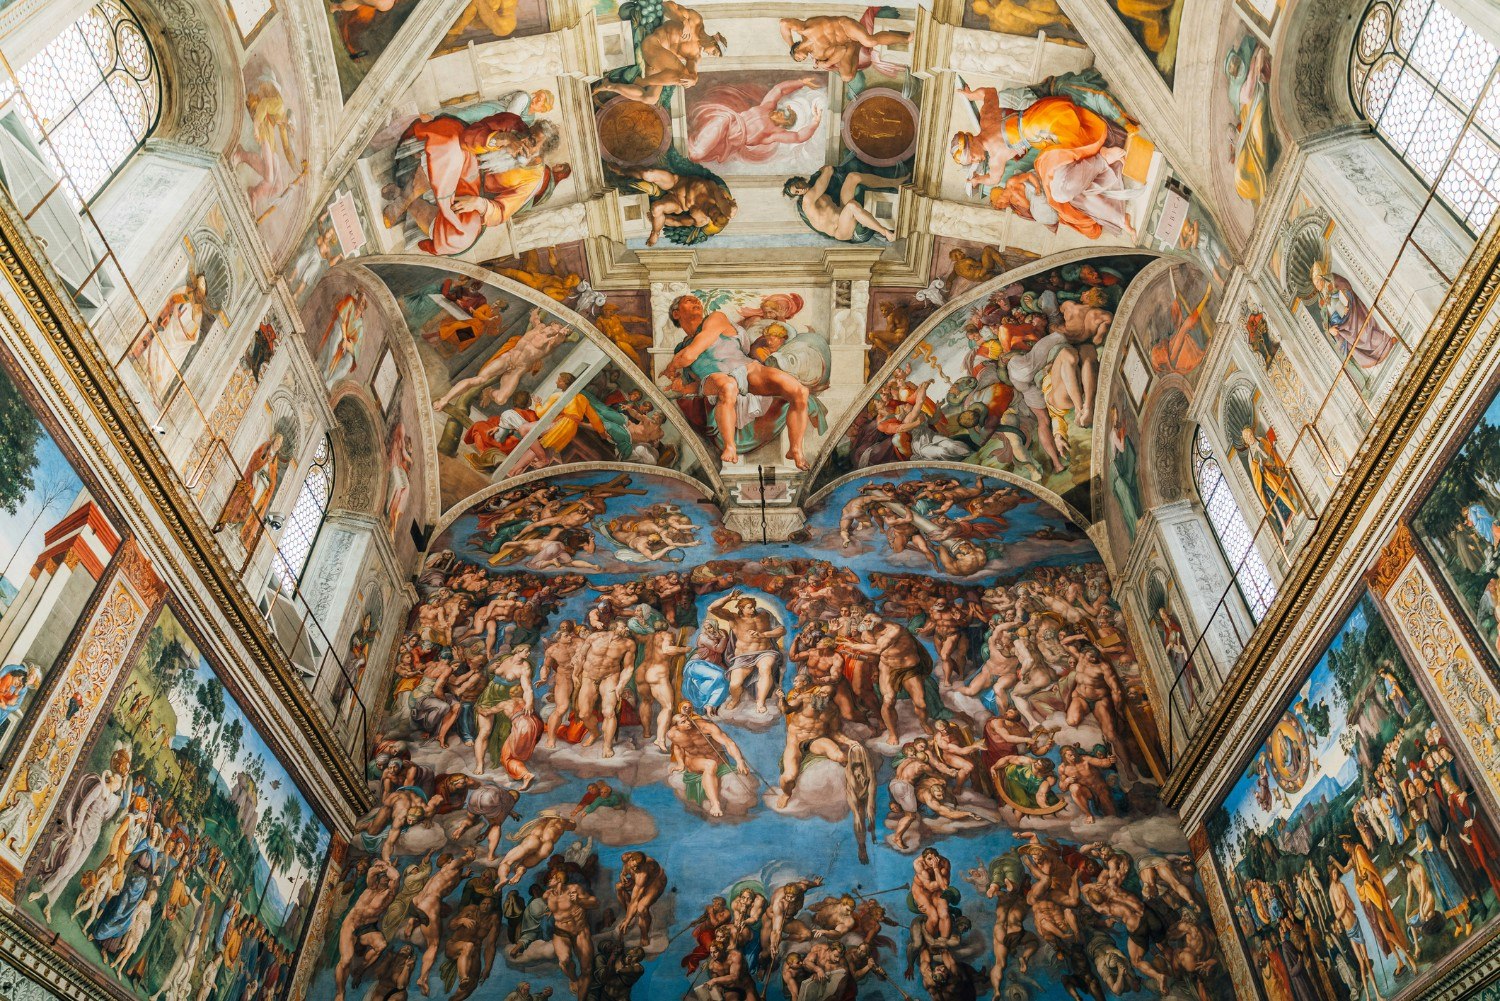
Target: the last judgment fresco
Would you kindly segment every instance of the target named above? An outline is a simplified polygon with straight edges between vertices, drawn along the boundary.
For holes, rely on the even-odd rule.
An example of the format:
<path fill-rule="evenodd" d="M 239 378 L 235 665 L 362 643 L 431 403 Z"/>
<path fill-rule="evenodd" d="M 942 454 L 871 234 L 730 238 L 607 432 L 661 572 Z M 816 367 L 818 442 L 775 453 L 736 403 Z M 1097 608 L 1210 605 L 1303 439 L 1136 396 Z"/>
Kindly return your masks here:
<path fill-rule="evenodd" d="M 1229 991 L 1198 877 L 1176 819 L 1158 803 L 1155 731 L 1134 657 L 1102 563 L 1087 537 L 1061 514 L 1023 489 L 973 473 L 883 469 L 834 486 L 815 507 L 799 544 L 762 546 L 726 530 L 694 488 L 639 470 L 562 474 L 485 498 L 436 539 L 423 569 L 369 778 L 377 805 L 358 825 L 312 998 L 699 999 L 1072 999 L 1226 997 Z"/>

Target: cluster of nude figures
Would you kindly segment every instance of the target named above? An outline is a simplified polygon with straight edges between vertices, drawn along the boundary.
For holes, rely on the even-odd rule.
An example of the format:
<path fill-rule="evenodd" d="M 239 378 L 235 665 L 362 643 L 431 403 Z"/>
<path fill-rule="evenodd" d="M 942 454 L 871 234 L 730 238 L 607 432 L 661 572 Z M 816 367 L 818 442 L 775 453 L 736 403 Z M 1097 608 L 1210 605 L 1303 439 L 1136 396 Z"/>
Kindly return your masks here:
<path fill-rule="evenodd" d="M 828 892 L 822 877 L 785 873 L 769 883 L 751 875 L 732 883 L 683 928 L 692 944 L 679 963 L 686 984 L 682 996 L 700 1001 L 753 1001 L 779 985 L 787 1001 L 854 999 L 866 978 L 883 981 L 910 999 L 902 984 L 917 981 L 933 1001 L 976 999 L 987 986 L 994 997 L 1028 997 L 1042 975 L 1057 979 L 1075 1000 L 1123 996 L 1151 987 L 1163 996 L 1205 999 L 1219 972 L 1213 933 L 1191 861 L 1184 855 L 1129 854 L 1099 842 L 1078 846 L 1024 832 L 1018 845 L 963 872 L 975 908 L 993 913 L 988 970 L 982 967 L 985 943 L 952 877 L 952 861 L 930 846 L 911 859 L 909 881 L 885 890 Z M 414 973 L 425 996 L 436 957 L 444 956 L 439 974 L 453 1001 L 463 1001 L 491 976 L 502 947 L 508 960 L 543 957 L 561 970 L 579 1001 L 627 1001 L 661 943 L 652 933 L 671 880 L 660 861 L 641 851 L 625 851 L 613 880 L 590 840 L 576 840 L 557 853 L 560 838 L 597 804 L 621 797 L 608 783 L 595 782 L 569 813 L 551 811 L 527 825 L 518 851 L 541 865 L 522 891 L 507 869 L 475 865 L 473 849 L 426 855 L 402 868 L 380 857 L 359 860 L 346 872 L 340 892 L 354 898 L 339 930 L 338 998 L 345 997 L 345 983 L 374 978 L 370 999 L 404 999 Z M 898 946 L 886 929 L 901 927 L 881 899 L 903 893 L 907 922 L 902 968 L 890 967 Z M 552 994 L 522 979 L 506 1001 L 536 1001 Z M 1111 931 L 1116 924 L 1126 931 L 1123 949 Z M 456 907 L 442 902 L 457 889 Z"/>
<path fill-rule="evenodd" d="M 664 781 L 690 822 L 725 823 L 761 815 L 809 816 L 810 800 L 842 789 L 861 862 L 912 867 L 910 965 L 932 997 L 975 997 L 974 990 L 1060 976 L 1079 999 L 1132 982 L 1204 996 L 1213 963 L 1206 909 L 1179 861 L 1037 838 L 1040 823 L 1055 831 L 1153 813 L 1156 787 L 1143 773 L 1139 681 L 1102 565 L 1031 566 L 1016 579 L 981 586 L 914 573 L 869 573 L 867 590 L 853 570 L 809 557 L 716 558 L 686 569 L 589 579 L 575 572 L 500 572 L 445 548 L 430 555 L 417 581 L 422 595 L 397 655 L 396 682 L 374 759 L 377 806 L 361 821 L 336 974 L 340 997 L 358 970 L 415 980 L 425 993 L 435 968 L 461 999 L 488 975 L 504 935 L 512 968 L 545 961 L 563 969 L 578 999 L 621 997 L 667 944 L 659 926 L 672 923 L 660 864 L 640 850 L 624 854 L 613 906 L 594 840 L 602 823 L 622 825 L 632 806 L 630 785 Z M 879 939 L 805 930 L 800 892 L 759 884 L 711 904 L 695 925 L 691 991 L 706 999 L 762 997 L 773 975 L 795 1001 L 852 996 L 861 977 L 883 976 Z M 934 474 L 920 481 L 873 485 L 880 504 L 845 510 L 839 531 L 848 542 L 880 538 L 878 525 L 920 548 L 925 524 L 958 524 L 995 536 L 1024 497 Z M 590 534 L 609 523 L 604 502 L 629 486 L 619 483 L 530 485 L 490 499 L 461 553 L 483 559 L 487 540 L 534 541 L 556 532 Z M 967 964 L 983 951 L 959 946 L 976 935 L 933 845 L 958 836 L 1001 833 L 1010 826 L 1023 841 L 978 889 L 996 902 L 994 957 L 986 973 Z M 547 794 L 572 777 L 595 777 L 575 805 Z"/>

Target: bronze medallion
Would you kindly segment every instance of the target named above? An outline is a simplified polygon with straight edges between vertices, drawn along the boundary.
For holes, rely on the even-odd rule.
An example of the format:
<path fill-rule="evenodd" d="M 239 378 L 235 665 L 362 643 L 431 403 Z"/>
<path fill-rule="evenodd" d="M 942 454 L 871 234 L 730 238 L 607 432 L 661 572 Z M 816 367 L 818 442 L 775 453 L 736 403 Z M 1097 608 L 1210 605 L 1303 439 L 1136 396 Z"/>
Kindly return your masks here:
<path fill-rule="evenodd" d="M 625 98 L 616 98 L 597 112 L 596 123 L 602 157 L 617 166 L 632 167 L 654 163 L 665 150 L 670 141 L 670 125 L 665 111 L 660 106 Z"/>

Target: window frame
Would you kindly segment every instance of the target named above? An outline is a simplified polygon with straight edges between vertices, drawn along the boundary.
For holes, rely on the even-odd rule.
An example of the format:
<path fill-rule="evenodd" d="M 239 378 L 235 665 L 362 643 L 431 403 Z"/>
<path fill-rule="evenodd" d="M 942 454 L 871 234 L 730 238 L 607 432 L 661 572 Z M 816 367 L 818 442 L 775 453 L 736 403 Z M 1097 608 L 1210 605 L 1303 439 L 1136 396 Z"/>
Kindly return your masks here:
<path fill-rule="evenodd" d="M 285 521 L 273 548 L 270 587 L 289 599 L 299 592 L 311 558 L 328 518 L 335 490 L 337 469 L 332 438 L 325 433 L 319 446 L 315 449 L 292 509 Z M 301 558 L 301 564 L 291 576 L 284 576 L 283 571 L 290 573 L 292 565 L 283 552 L 283 544 L 289 531 L 295 527 L 295 519 L 309 493 L 309 486 L 314 476 L 320 474 L 325 484 L 323 497 L 318 502 L 318 519 L 316 528 L 309 534 L 306 551 Z"/>
<path fill-rule="evenodd" d="M 1442 0 L 1429 0 L 1411 40 L 1403 45 L 1398 40 L 1402 33 L 1401 7 L 1411 0 L 1371 0 L 1360 15 L 1348 57 L 1346 80 L 1348 95 L 1354 111 L 1417 181 L 1430 191 L 1466 233 L 1477 238 L 1500 211 L 1500 71 L 1500 51 L 1486 72 L 1476 76 L 1480 90 L 1474 99 L 1465 103 L 1446 83 L 1453 56 L 1463 49 L 1456 46 L 1436 80 L 1429 76 L 1430 70 L 1412 55 L 1421 46 L 1423 34 L 1438 7 L 1463 27 L 1459 42 L 1497 49 Z M 1459 129 L 1440 158 L 1447 163 L 1440 173 L 1429 179 L 1410 151 L 1433 103 L 1438 102 L 1459 122 Z M 1403 80 L 1409 78 L 1427 94 L 1403 152 L 1381 126 Z M 1459 159 L 1461 147 L 1472 137 L 1496 154 L 1487 176 L 1480 180 Z M 1399 67 L 1377 115 L 1372 115 L 1365 99 L 1373 74 L 1393 62 Z M 1443 186 L 1454 174 L 1463 175 L 1479 189 L 1469 207 L 1464 209 Z M 1378 14 L 1388 21 L 1381 41 L 1367 56 L 1366 30 Z M 1496 122 L 1486 123 L 1484 109 L 1494 104 Z M 1475 216 L 1482 200 L 1490 203 L 1488 216 Z M 1472 115 L 1467 127 L 1462 123 Z"/>
<path fill-rule="evenodd" d="M 1277 596 L 1278 586 L 1255 542 L 1255 535 L 1229 483 L 1229 478 L 1202 424 L 1194 428 L 1190 454 L 1194 486 L 1208 526 L 1243 603 L 1256 625 L 1262 620 Z M 1237 562 L 1231 555 L 1216 515 L 1228 518 L 1232 516 L 1239 523 L 1229 525 L 1228 530 L 1242 530 L 1246 540 L 1244 552 Z M 1211 466 L 1217 481 L 1206 491 L 1204 470 Z M 1247 588 L 1246 575 L 1251 579 Z"/>
<path fill-rule="evenodd" d="M 11 70 L 0 82 L 0 102 L 11 101 L 27 134 L 37 146 L 47 167 L 57 173 L 67 197 L 82 211 L 100 198 L 160 127 L 165 101 L 161 61 L 142 19 L 122 0 L 98 0 L 57 32 L 18 67 Z M 108 170 L 85 196 L 74 173 L 77 165 L 67 162 L 60 151 L 66 148 L 52 137 L 77 116 L 83 124 L 94 152 L 107 165 L 113 160 L 96 136 L 84 106 L 102 91 L 107 95 L 122 124 L 133 140 L 131 147 Z M 45 56 L 60 79 L 64 70 L 54 57 L 67 54 L 64 37 L 74 31 L 98 76 L 97 81 L 64 79 L 64 83 L 78 86 L 78 91 L 69 90 L 66 107 L 42 124 L 38 100 L 22 79 Z M 118 75 L 136 84 L 150 114 L 138 135 L 110 80 Z M 100 68 L 101 57 L 90 42 L 90 34 L 82 25 L 97 13 L 108 22 L 112 63 L 106 68 Z M 139 74 L 121 55 L 121 31 L 130 31 L 138 38 L 145 57 L 145 67 Z"/>

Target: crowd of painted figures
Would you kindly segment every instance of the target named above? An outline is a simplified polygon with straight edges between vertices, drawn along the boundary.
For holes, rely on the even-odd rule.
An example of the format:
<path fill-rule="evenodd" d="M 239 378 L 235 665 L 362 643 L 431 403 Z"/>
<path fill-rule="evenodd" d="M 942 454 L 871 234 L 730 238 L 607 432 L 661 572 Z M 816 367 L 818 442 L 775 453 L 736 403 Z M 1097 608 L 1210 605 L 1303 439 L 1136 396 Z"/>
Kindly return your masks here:
<path fill-rule="evenodd" d="M 1209 824 L 1225 858 L 1236 918 L 1252 962 L 1270 1001 L 1347 1001 L 1396 995 L 1500 914 L 1500 853 L 1490 822 L 1434 716 L 1381 624 L 1370 629 L 1387 648 L 1352 659 L 1354 681 L 1325 696 L 1298 695 L 1237 789 L 1249 790 L 1233 809 Z M 1331 775 L 1324 762 L 1337 759 L 1318 738 L 1346 742 L 1344 765 Z M 1326 669 L 1319 668 L 1310 684 L 1318 686 Z"/>
<path fill-rule="evenodd" d="M 1402 734 L 1412 740 L 1412 755 L 1391 755 L 1378 766 L 1372 786 L 1355 799 L 1351 819 L 1355 834 L 1340 833 L 1325 868 L 1310 859 L 1283 880 L 1248 879 L 1237 911 L 1255 966 L 1274 1001 L 1352 1001 L 1376 989 L 1371 949 L 1385 964 L 1394 961 L 1393 979 L 1416 972 L 1420 961 L 1442 953 L 1447 939 L 1461 940 L 1500 910 L 1500 850 L 1476 809 L 1468 784 L 1458 773 L 1451 749 L 1433 723 Z M 1368 939 L 1360 926 L 1355 900 L 1374 934 Z M 1341 877 L 1352 874 L 1356 894 L 1351 895 Z M 1404 877 L 1405 894 L 1390 885 Z"/>
<path fill-rule="evenodd" d="M 874 572 L 769 547 L 745 547 L 719 529 L 709 541 L 681 507 L 662 501 L 612 515 L 619 480 L 582 491 L 557 483 L 533 484 L 490 497 L 425 561 L 371 778 L 378 805 L 361 823 L 331 964 L 337 1001 L 372 979 L 382 999 L 408 988 L 465 999 L 494 974 L 518 1001 L 548 995 L 532 985 L 561 972 L 577 1000 L 684 995 L 716 1001 L 782 996 L 793 1001 L 852 998 L 877 981 L 903 996 L 918 984 L 932 998 L 1147 995 L 1206 999 L 1221 977 L 1209 912 L 1175 823 L 1169 842 L 1113 837 L 1138 818 L 1161 819 L 1145 747 L 1153 740 L 1138 673 L 1102 564 L 1041 565 L 977 583 L 904 570 L 911 560 Z M 1024 494 L 936 477 L 870 485 L 828 512 L 827 537 L 851 550 L 917 553 L 943 574 L 960 526 L 970 535 L 999 537 Z M 625 564 L 662 560 L 665 547 L 692 557 L 681 570 L 583 575 L 595 535 L 638 539 L 613 551 Z M 963 838 L 976 861 L 955 880 L 945 843 Z M 860 863 L 819 865 L 808 855 L 853 843 Z M 910 916 L 900 960 L 891 893 Z M 535 569 L 554 542 L 580 557 Z M 877 892 L 847 873 L 899 884 Z"/>

